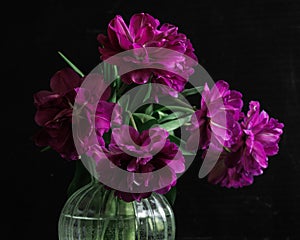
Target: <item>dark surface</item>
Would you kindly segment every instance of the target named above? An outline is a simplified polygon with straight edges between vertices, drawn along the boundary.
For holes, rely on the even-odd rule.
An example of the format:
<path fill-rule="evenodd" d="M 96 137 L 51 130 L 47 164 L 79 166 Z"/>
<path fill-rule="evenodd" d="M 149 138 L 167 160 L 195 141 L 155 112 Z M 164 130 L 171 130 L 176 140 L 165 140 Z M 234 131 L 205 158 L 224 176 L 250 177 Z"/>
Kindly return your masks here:
<path fill-rule="evenodd" d="M 66 1 L 62 2 L 49 0 L 38 3 L 25 2 L 21 4 L 10 1 L 7 9 L 9 16 L 2 19 L 2 59 L 5 63 L 2 71 L 2 122 L 1 127 L 4 143 L 2 159 L 6 165 L 2 169 L 3 184 L 1 196 L 4 200 L 2 211 L 9 210 L 4 222 L 3 239 L 57 239 L 57 224 L 60 211 L 66 199 L 66 189 L 73 175 L 74 164 L 63 160 L 55 152 L 40 153 L 30 139 L 37 129 L 33 119 L 35 110 L 32 103 L 32 94 L 42 89 L 48 89 L 50 77 L 58 70 L 66 65 L 58 55 L 58 49 L 66 54 L 84 72 L 88 72 L 100 61 L 97 49 L 96 35 L 101 32 L 105 32 L 108 22 L 117 14 L 121 14 L 126 21 L 136 12 L 148 12 L 161 21 L 173 23 L 191 39 L 200 63 L 215 80 L 223 79 L 229 82 L 232 88 L 242 91 L 246 106 L 250 100 L 259 100 L 263 108 L 272 116 L 285 123 L 284 133 L 280 146 L 280 153 L 269 159 L 269 167 L 262 176 L 256 177 L 254 185 L 238 190 L 226 189 L 208 184 L 205 179 L 197 179 L 200 165 L 194 164 L 178 182 L 178 195 L 174 208 L 177 224 L 177 239 L 300 239 L 299 175 L 300 171 L 299 158 L 299 123 L 300 111 L 299 100 L 300 76 L 300 1 L 235 1 L 109 1 L 105 3 L 99 1 L 95 3 Z"/>

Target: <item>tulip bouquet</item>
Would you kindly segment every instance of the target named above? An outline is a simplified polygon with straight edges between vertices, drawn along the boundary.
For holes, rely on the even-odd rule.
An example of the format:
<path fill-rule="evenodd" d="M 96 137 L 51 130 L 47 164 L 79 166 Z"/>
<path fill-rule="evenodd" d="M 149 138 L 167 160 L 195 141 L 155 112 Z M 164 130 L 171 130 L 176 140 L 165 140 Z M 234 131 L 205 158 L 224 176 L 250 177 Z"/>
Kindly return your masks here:
<path fill-rule="evenodd" d="M 236 90 L 231 90 L 228 83 L 222 80 L 214 82 L 198 63 L 193 46 L 185 34 L 179 32 L 178 27 L 167 23 L 162 24 L 149 14 L 141 13 L 132 16 L 128 26 L 120 15 L 110 21 L 106 34 L 99 34 L 97 38 L 99 45 L 99 65 L 86 76 L 64 55 L 60 54 L 69 66 L 55 73 L 50 82 L 50 90 L 40 91 L 34 95 L 34 103 L 37 109 L 35 121 L 41 128 L 34 137 L 36 145 L 55 150 L 62 158 L 79 162 L 78 168 L 86 167 L 83 161 L 86 157 L 92 160 L 94 168 L 90 173 L 100 181 L 106 188 L 114 191 L 114 195 L 126 202 L 139 201 L 150 196 L 154 192 L 170 197 L 178 178 L 188 167 L 192 161 L 203 161 L 199 176 L 206 176 L 210 183 L 228 187 L 238 188 L 252 184 L 255 176 L 261 175 L 268 164 L 268 157 L 277 154 L 280 137 L 283 132 L 283 125 L 260 108 L 259 102 L 251 101 L 245 115 L 243 111 L 242 94 Z M 77 171 L 69 189 L 71 193 L 83 185 L 82 171 Z M 189 103 L 201 95 L 201 100 L 193 104 Z"/>

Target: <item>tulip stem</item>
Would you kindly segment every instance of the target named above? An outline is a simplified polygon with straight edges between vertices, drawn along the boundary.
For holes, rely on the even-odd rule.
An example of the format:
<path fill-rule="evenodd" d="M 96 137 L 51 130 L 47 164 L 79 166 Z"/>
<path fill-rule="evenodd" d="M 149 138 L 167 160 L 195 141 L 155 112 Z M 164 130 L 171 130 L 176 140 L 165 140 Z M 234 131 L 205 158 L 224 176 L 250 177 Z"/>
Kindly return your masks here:
<path fill-rule="evenodd" d="M 134 120 L 133 115 L 130 111 L 127 111 L 129 115 L 130 119 L 130 121 L 133 127 L 138 131 L 136 124 Z"/>
<path fill-rule="evenodd" d="M 118 87 L 117 92 L 117 97 L 118 99 L 122 96 L 123 92 L 127 89 L 128 85 L 123 83 L 120 84 L 122 85 Z"/>

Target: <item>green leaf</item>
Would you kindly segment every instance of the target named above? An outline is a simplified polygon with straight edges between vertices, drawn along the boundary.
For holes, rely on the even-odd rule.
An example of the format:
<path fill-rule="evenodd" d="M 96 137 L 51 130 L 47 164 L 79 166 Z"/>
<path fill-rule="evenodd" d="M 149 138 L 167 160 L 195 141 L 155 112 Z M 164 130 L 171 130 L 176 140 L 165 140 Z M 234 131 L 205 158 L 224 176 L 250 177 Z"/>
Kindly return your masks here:
<path fill-rule="evenodd" d="M 155 125 L 157 125 L 157 119 L 151 116 L 145 114 L 139 113 L 134 113 L 133 115 L 137 128 L 140 133 L 145 130 L 149 129 Z"/>
<path fill-rule="evenodd" d="M 115 89 L 113 92 L 113 93 L 110 98 L 109 101 L 110 102 L 116 103 L 117 99 L 117 93 Z"/>
<path fill-rule="evenodd" d="M 153 111 L 153 104 L 150 104 L 145 110 L 145 114 L 150 115 L 152 115 Z"/>
<path fill-rule="evenodd" d="M 118 89 L 119 90 L 121 86 L 122 82 L 121 83 L 121 79 L 119 76 L 113 81 L 117 84 L 115 84 L 116 89 Z"/>
<path fill-rule="evenodd" d="M 170 141 L 175 143 L 178 147 L 179 145 L 179 150 L 181 151 L 183 155 L 190 156 L 195 156 L 196 154 L 197 153 L 187 151 L 185 148 L 186 146 L 186 142 L 183 140 L 172 134 L 170 134 L 169 137 Z"/>
<path fill-rule="evenodd" d="M 134 98 L 132 98 L 131 105 L 130 104 L 131 109 L 136 109 L 134 108 L 139 107 L 143 105 L 143 103 L 149 99 L 151 95 L 151 88 L 152 90 L 151 84 L 145 84 L 144 83 L 143 88 L 139 88 L 139 89 L 135 94 Z"/>
<path fill-rule="evenodd" d="M 188 117 L 181 118 L 171 121 L 161 124 L 160 123 L 160 127 L 161 127 L 167 130 L 168 132 L 176 129 L 180 127 L 187 122 L 190 121 L 191 116 L 186 116 Z"/>
<path fill-rule="evenodd" d="M 168 114 L 163 112 L 163 111 L 158 110 L 154 111 L 158 114 L 159 119 L 160 119 L 164 117 L 168 116 Z"/>
<path fill-rule="evenodd" d="M 170 111 L 174 111 L 172 112 L 176 111 L 186 113 L 194 113 L 195 111 L 193 109 L 185 107 L 179 106 L 165 106 L 163 107 L 158 110 L 155 111 L 157 112 Z"/>
<path fill-rule="evenodd" d="M 60 52 L 58 50 L 58 53 L 67 63 L 70 67 L 82 77 L 84 77 L 84 75 L 71 61 Z"/>
<path fill-rule="evenodd" d="M 44 152 L 50 150 L 52 148 L 49 146 L 48 146 L 44 147 L 44 148 L 40 150 L 40 152 Z"/>
<path fill-rule="evenodd" d="M 136 125 L 138 131 L 141 132 L 142 132 L 142 126 L 145 124 L 141 122 L 143 121 L 139 120 L 141 119 L 137 117 L 133 115 L 132 115 Z"/>
<path fill-rule="evenodd" d="M 157 125 L 157 120 L 155 119 L 151 119 L 153 120 L 150 120 L 139 126 L 138 125 L 139 132 L 141 132 L 145 130 L 149 129 L 155 125 Z"/>
<path fill-rule="evenodd" d="M 158 123 L 162 123 L 167 121 L 177 119 L 187 114 L 183 113 L 184 112 L 174 112 L 166 116 L 159 119 L 158 122 Z"/>
<path fill-rule="evenodd" d="M 127 111 L 127 112 L 129 116 L 130 122 L 132 126 L 133 127 L 137 130 L 138 130 L 137 126 L 132 113 L 129 111 Z"/>
<path fill-rule="evenodd" d="M 175 144 L 179 146 L 182 142 L 185 143 L 183 140 L 174 135 L 171 135 L 170 133 L 169 137 L 170 141 L 175 143 Z"/>
<path fill-rule="evenodd" d="M 197 87 L 188 89 L 186 89 L 181 93 L 183 96 L 187 96 L 201 93 L 202 92 L 204 87 L 202 86 Z"/>
<path fill-rule="evenodd" d="M 104 79 L 107 81 L 112 80 L 110 79 L 111 75 L 110 70 L 111 70 L 110 66 L 111 65 L 105 62 L 103 64 L 104 72 L 103 76 L 104 74 Z"/>
<path fill-rule="evenodd" d="M 103 64 L 103 70 L 104 80 L 110 82 L 114 81 L 114 85 L 115 84 L 118 89 L 119 87 L 119 83 L 115 80 L 118 80 L 119 79 L 117 67 L 114 65 L 108 63 L 104 61 Z"/>
<path fill-rule="evenodd" d="M 140 122 L 144 123 L 148 121 L 155 119 L 153 120 L 155 120 L 157 119 L 153 117 L 153 116 L 142 113 L 133 113 L 133 116 L 137 117 L 142 121 Z"/>
<path fill-rule="evenodd" d="M 119 74 L 118 69 L 116 65 L 113 65 L 113 70 L 115 74 L 114 76 L 119 79 L 119 83 L 121 83 L 121 80 Z M 118 85 L 118 87 L 119 87 L 119 86 Z"/>
<path fill-rule="evenodd" d="M 143 103 L 149 99 L 151 95 L 152 85 L 153 84 L 148 84 L 148 88 L 144 99 L 143 102 Z"/>
<path fill-rule="evenodd" d="M 130 95 L 127 94 L 125 95 L 120 99 L 119 99 L 118 103 L 122 108 L 122 109 L 125 113 L 128 109 L 130 100 Z"/>
<path fill-rule="evenodd" d="M 169 135 L 175 135 L 174 130 L 170 131 L 169 130 Z"/>
<path fill-rule="evenodd" d="M 176 187 L 177 186 L 175 186 L 171 188 L 170 191 L 163 195 L 167 198 L 167 199 L 171 206 L 173 206 L 175 202 L 176 198 L 176 192 L 177 194 Z"/>
<path fill-rule="evenodd" d="M 130 85 L 128 85 L 124 83 L 122 83 L 121 79 L 119 76 L 116 80 L 116 83 L 115 81 L 114 86 L 117 90 L 117 98 L 119 99 L 123 94 L 128 89 Z"/>

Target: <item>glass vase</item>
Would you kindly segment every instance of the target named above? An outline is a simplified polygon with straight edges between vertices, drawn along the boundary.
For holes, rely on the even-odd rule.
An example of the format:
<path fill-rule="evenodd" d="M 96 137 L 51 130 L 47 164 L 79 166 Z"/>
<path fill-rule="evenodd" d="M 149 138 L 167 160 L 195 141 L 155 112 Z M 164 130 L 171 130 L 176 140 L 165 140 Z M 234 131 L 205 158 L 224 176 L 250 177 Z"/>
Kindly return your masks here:
<path fill-rule="evenodd" d="M 133 240 L 162 239 L 171 240 L 175 239 L 175 221 L 173 211 L 167 199 L 162 195 L 154 193 L 149 197 L 140 201 L 126 202 L 114 196 L 114 191 L 108 190 L 100 183 L 96 180 L 92 180 L 89 184 L 81 188 L 71 195 L 65 204 L 60 215 L 58 230 L 59 234 L 59 240 Z"/>

